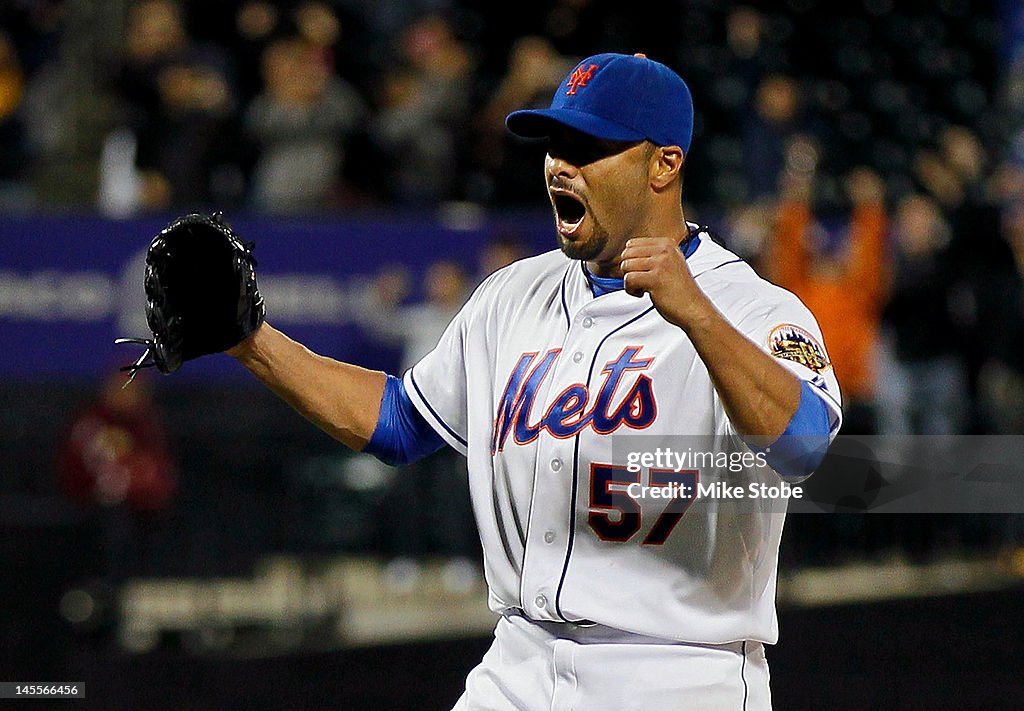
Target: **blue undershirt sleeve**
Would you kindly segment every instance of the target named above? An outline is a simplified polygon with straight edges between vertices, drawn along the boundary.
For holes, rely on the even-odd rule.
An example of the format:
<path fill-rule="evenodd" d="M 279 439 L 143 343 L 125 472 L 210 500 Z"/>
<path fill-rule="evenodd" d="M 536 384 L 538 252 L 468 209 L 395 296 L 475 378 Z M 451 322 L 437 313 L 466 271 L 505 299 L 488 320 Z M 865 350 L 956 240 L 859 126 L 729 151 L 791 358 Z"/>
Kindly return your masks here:
<path fill-rule="evenodd" d="M 811 384 L 806 381 L 801 381 L 800 401 L 797 409 L 783 434 L 769 447 L 755 451 L 764 451 L 767 463 L 783 478 L 806 478 L 821 464 L 830 442 L 829 414 L 826 405 L 820 396 L 815 393 Z"/>
<path fill-rule="evenodd" d="M 446 443 L 426 421 L 414 406 L 406 391 L 402 379 L 388 374 L 380 409 L 377 426 L 370 440 L 362 451 L 371 454 L 386 464 L 397 466 L 413 463 L 442 448 Z"/>

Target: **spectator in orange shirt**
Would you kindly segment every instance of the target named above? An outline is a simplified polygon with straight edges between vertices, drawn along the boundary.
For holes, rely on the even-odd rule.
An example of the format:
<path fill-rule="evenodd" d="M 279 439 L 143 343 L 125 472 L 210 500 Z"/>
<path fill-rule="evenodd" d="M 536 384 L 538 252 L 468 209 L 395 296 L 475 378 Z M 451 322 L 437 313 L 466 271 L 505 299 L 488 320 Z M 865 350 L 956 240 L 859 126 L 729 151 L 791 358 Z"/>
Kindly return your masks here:
<path fill-rule="evenodd" d="M 884 184 L 879 176 L 867 168 L 856 168 L 846 177 L 845 187 L 853 208 L 846 243 L 837 250 L 827 250 L 823 240 L 814 238 L 823 231 L 815 221 L 811 208 L 813 170 L 789 171 L 785 174 L 774 239 L 767 246 L 767 267 L 774 280 L 800 297 L 816 315 L 829 348 L 829 354 L 843 393 L 844 405 L 844 434 L 875 434 L 875 359 L 881 313 L 884 303 L 888 259 L 885 244 Z"/>

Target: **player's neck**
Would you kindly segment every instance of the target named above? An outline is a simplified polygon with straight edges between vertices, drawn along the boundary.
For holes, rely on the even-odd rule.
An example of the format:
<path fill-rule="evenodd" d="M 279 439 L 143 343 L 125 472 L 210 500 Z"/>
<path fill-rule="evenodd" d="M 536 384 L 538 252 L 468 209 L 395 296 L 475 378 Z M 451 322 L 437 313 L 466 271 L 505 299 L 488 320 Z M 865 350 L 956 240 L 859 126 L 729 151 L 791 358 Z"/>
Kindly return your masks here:
<path fill-rule="evenodd" d="M 585 269 L 590 275 L 601 278 L 622 279 L 623 274 L 618 265 L 618 260 L 611 262 L 601 262 L 589 261 L 585 262 Z"/>
<path fill-rule="evenodd" d="M 674 239 L 677 244 L 681 244 L 689 235 L 685 214 L 680 202 L 671 200 L 661 200 L 649 211 L 647 220 L 635 230 L 629 237 L 637 236 L 668 237 Z"/>

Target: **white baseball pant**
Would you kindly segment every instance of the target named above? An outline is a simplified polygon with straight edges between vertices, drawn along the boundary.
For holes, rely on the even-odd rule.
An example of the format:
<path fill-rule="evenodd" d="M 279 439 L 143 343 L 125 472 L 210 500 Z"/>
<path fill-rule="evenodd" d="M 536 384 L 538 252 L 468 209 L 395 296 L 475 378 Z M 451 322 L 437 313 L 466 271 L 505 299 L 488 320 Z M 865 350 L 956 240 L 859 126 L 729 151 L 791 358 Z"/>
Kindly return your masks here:
<path fill-rule="evenodd" d="M 465 691 L 452 711 L 667 711 L 771 711 L 769 673 L 762 643 L 749 641 L 718 645 L 693 645 L 631 634 L 601 626 L 587 627 L 532 621 L 514 613 L 499 618 L 493 643 L 478 666 L 468 674 Z"/>

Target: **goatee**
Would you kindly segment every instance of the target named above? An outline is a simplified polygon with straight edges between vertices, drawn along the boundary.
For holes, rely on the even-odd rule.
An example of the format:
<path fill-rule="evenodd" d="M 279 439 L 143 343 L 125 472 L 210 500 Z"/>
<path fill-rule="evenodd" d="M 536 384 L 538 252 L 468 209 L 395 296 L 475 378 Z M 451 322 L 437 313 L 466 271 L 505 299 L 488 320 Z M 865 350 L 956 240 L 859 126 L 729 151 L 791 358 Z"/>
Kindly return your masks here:
<path fill-rule="evenodd" d="M 560 250 L 570 259 L 588 261 L 595 260 L 606 248 L 608 241 L 607 233 L 599 229 L 595 229 L 590 240 L 571 240 L 561 235 L 558 236 Z"/>

